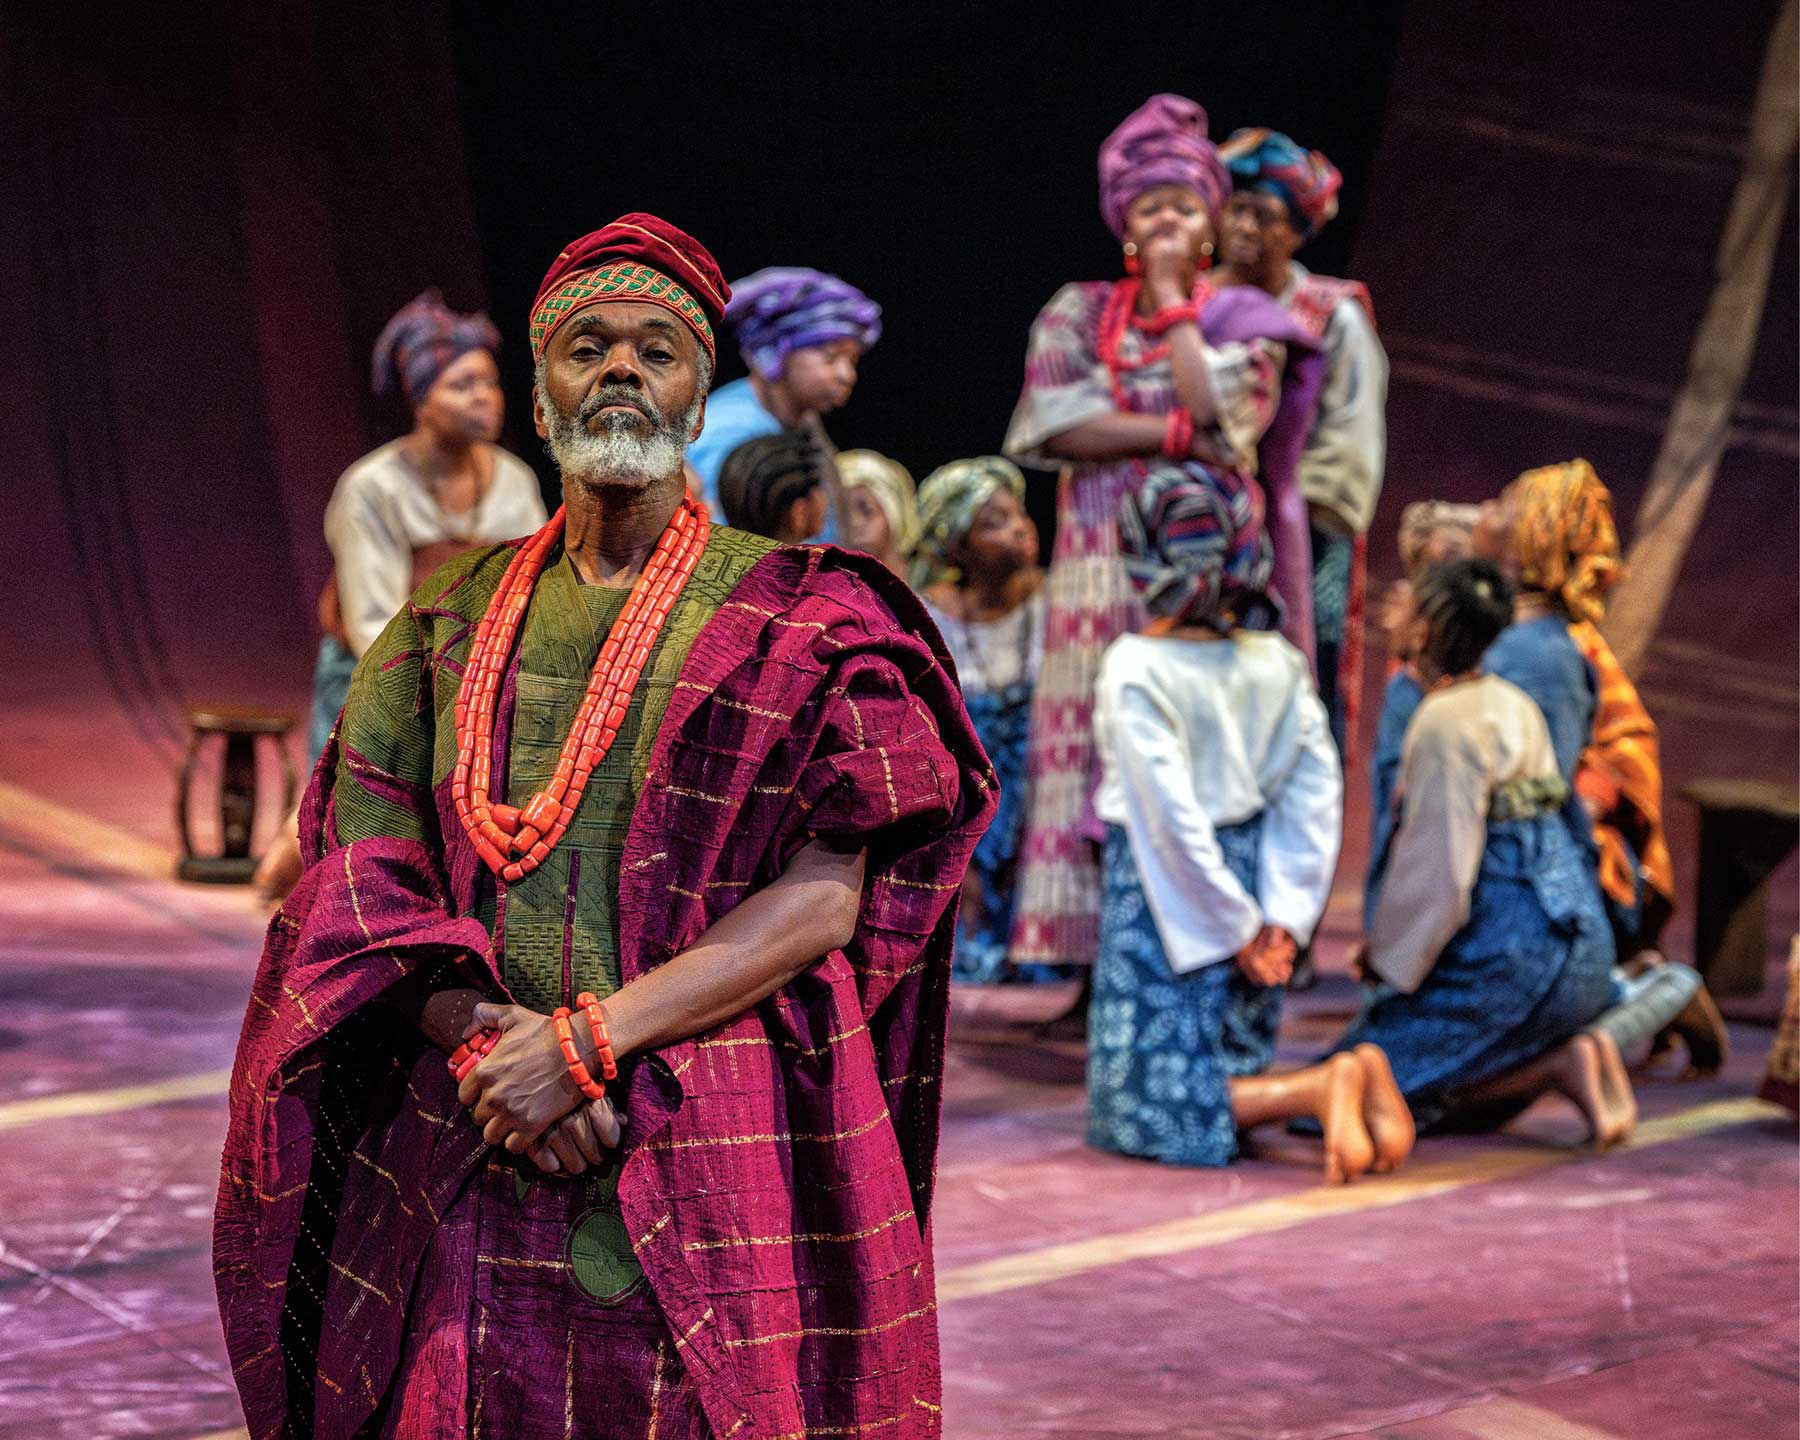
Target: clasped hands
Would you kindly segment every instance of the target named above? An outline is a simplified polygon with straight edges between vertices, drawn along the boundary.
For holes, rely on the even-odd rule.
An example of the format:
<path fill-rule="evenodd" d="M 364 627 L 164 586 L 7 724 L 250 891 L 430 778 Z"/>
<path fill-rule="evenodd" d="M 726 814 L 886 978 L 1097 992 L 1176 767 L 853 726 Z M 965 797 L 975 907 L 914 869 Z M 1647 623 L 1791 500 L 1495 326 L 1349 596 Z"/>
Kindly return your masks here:
<path fill-rule="evenodd" d="M 578 1175 L 605 1163 L 620 1144 L 625 1116 L 606 1098 L 588 1101 L 577 1088 L 560 1048 L 551 1017 L 520 1006 L 486 1003 L 476 1005 L 464 1035 L 466 1041 L 489 1027 L 501 1031 L 499 1041 L 459 1083 L 457 1099 L 469 1109 L 486 1142 L 529 1157 L 544 1173 Z"/>
<path fill-rule="evenodd" d="M 1248 979 L 1261 986 L 1284 986 L 1291 978 L 1298 949 L 1296 939 L 1280 925 L 1264 924 L 1252 938 L 1236 955 L 1236 963 Z"/>

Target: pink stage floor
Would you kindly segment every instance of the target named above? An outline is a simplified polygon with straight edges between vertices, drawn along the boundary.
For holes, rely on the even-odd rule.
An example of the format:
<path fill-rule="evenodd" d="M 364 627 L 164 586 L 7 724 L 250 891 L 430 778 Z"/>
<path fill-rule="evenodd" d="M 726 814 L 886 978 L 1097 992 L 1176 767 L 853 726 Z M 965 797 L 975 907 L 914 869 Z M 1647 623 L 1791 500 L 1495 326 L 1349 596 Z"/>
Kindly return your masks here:
<path fill-rule="evenodd" d="M 945 1433 L 953 1437 L 1542 1437 L 1546 1440 L 1796 1436 L 1799 1299 L 1795 1130 L 1750 1099 L 1771 1032 L 1738 1024 L 1728 1072 L 1706 1083 L 1647 1077 L 1639 1090 L 1646 1120 L 1633 1147 L 1598 1159 L 1582 1152 L 1574 1112 L 1546 1101 L 1501 1136 L 1424 1142 L 1405 1174 L 1332 1192 L 1317 1185 L 1314 1148 L 1281 1135 L 1229 1172 L 1176 1172 L 1100 1155 L 1083 1147 L 1080 1048 L 1035 1041 L 1026 1022 L 1060 1003 L 1053 990 L 963 992 L 957 997 L 936 1230 L 946 1382 Z M 0 1438 L 38 1440 L 135 1436 L 222 1440 L 241 1425 L 214 1309 L 207 1247 L 226 1075 L 262 925 L 243 891 L 181 887 L 163 878 L 169 835 L 168 777 L 104 721 L 84 733 L 22 715 L 0 779 Z M 1283 1049 L 1300 1059 L 1334 1032 L 1353 995 L 1335 974 L 1289 1007 Z M 1354 916 L 1336 914 L 1327 956 L 1334 956 Z"/>

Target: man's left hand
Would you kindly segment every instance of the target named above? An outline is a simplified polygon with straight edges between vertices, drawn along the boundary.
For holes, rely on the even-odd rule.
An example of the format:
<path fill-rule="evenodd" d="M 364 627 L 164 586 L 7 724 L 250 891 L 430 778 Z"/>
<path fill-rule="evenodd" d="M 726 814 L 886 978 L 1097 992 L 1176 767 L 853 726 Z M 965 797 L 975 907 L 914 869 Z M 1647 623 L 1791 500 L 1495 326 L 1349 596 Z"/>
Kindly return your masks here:
<path fill-rule="evenodd" d="M 532 1161 L 548 1174 L 580 1175 L 590 1166 L 601 1166 L 621 1144 L 624 1116 L 615 1110 L 609 1098 L 579 1104 L 551 1126 L 527 1152 Z"/>

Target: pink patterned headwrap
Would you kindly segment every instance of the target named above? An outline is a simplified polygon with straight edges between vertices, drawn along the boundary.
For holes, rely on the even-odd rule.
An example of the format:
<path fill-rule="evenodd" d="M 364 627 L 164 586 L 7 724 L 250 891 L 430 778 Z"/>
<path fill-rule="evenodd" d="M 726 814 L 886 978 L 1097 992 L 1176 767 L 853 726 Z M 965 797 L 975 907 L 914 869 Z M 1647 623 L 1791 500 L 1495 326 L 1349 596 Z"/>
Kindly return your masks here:
<path fill-rule="evenodd" d="M 1101 211 L 1106 224 L 1117 237 L 1124 238 L 1126 210 L 1137 197 L 1158 186 L 1175 183 L 1194 190 L 1214 215 L 1219 211 L 1230 191 L 1230 176 L 1208 136 L 1207 114 L 1199 104 L 1182 96 L 1166 93 L 1154 95 L 1120 124 L 1101 145 L 1098 164 Z"/>

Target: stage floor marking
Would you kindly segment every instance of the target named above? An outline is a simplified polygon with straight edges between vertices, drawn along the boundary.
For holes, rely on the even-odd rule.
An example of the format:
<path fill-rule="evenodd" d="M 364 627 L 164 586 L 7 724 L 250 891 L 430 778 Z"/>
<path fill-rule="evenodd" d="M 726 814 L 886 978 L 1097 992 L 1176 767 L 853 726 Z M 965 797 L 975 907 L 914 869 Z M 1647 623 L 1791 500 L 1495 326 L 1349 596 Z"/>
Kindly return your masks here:
<path fill-rule="evenodd" d="M 1324 1186 L 1126 1231 L 1004 1256 L 959 1267 L 938 1274 L 939 1305 L 1050 1283 L 1130 1261 L 1163 1257 L 1275 1232 L 1320 1219 L 1381 1209 L 1483 1183 L 1514 1178 L 1596 1156 L 1589 1150 L 1534 1147 L 1493 1151 L 1444 1162 L 1414 1164 L 1393 1175 L 1366 1178 L 1348 1186 Z M 1630 1139 L 1607 1155 L 1635 1151 L 1782 1114 L 1779 1108 L 1752 1097 L 1717 1101 L 1641 1122 Z"/>
<path fill-rule="evenodd" d="M 1325 1186 L 1192 1217 L 966 1265 L 940 1274 L 937 1280 L 939 1306 L 1051 1282 L 1134 1260 L 1177 1254 L 1289 1228 L 1315 1219 L 1380 1209 L 1490 1181 L 1507 1179 L 1598 1156 L 1588 1150 L 1537 1147 L 1473 1155 L 1459 1160 L 1412 1166 L 1396 1175 L 1366 1179 L 1349 1186 Z M 1751 1097 L 1711 1102 L 1640 1123 L 1629 1140 L 1606 1155 L 1636 1151 L 1734 1126 L 1787 1115 L 1781 1108 Z M 1517 1400 L 1496 1400 L 1479 1407 L 1464 1422 L 1469 1434 L 1482 1440 L 1619 1440 L 1613 1433 L 1575 1422 Z M 207 1094 L 223 1088 L 223 1074 L 188 1077 L 193 1094 Z M 250 1440 L 245 1429 L 201 1435 L 194 1440 Z M 42 1102 L 16 1102 L 0 1109 L 0 1129 L 8 1124 L 7 1111 Z M 121 1090 L 86 1093 L 90 1101 L 129 1094 Z M 130 1106 L 114 1103 L 73 1113 L 92 1114 Z M 82 1100 L 82 1094 L 48 1099 Z M 130 1087 L 147 1092 L 156 1086 Z"/>
<path fill-rule="evenodd" d="M 175 865 L 174 852 L 123 829 L 38 796 L 14 784 L 0 781 L 0 830 L 34 855 L 68 864 L 85 871 L 98 870 L 173 881 Z"/>
<path fill-rule="evenodd" d="M 231 1071 L 225 1069 L 117 1088 L 68 1092 L 0 1103 L 0 1130 L 17 1128 L 51 1120 L 90 1117 L 187 1100 L 223 1097 L 228 1087 Z"/>
<path fill-rule="evenodd" d="M 1618 1432 L 1562 1417 L 1553 1412 L 1517 1399 L 1498 1399 L 1440 1412 L 1429 1418 L 1453 1422 L 1457 1432 L 1479 1440 L 1625 1440 Z"/>

